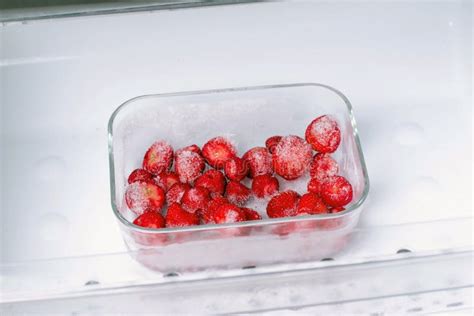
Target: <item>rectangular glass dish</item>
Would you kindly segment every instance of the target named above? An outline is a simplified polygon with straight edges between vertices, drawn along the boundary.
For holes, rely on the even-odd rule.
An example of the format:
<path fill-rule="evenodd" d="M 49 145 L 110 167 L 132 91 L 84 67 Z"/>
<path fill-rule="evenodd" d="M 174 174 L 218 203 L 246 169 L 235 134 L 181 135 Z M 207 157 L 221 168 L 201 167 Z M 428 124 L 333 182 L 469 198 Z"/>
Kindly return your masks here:
<path fill-rule="evenodd" d="M 111 193 L 112 208 L 117 218 L 127 247 L 135 253 L 138 261 L 159 272 L 194 271 L 205 269 L 222 269 L 319 260 L 333 255 L 345 247 L 349 235 L 356 225 L 369 190 L 369 180 L 350 102 L 342 93 L 326 85 L 304 83 L 294 84 L 201 91 L 140 96 L 123 103 L 112 115 L 108 125 Z M 303 135 L 308 124 L 315 118 L 328 113 L 338 121 L 342 136 L 339 148 L 332 156 L 340 164 L 340 173 L 352 183 L 354 193 L 353 200 L 342 213 L 273 219 L 230 224 L 204 225 L 183 228 L 147 229 L 132 224 L 133 215 L 128 209 L 123 198 L 129 173 L 141 165 L 142 153 L 157 139 L 167 140 L 175 149 L 195 143 L 201 145 L 211 138 L 217 136 L 226 136 L 234 140 L 240 156 L 246 149 L 263 144 L 266 138 L 273 135 Z M 302 194 L 306 189 L 306 183 L 300 181 L 292 188 Z"/>

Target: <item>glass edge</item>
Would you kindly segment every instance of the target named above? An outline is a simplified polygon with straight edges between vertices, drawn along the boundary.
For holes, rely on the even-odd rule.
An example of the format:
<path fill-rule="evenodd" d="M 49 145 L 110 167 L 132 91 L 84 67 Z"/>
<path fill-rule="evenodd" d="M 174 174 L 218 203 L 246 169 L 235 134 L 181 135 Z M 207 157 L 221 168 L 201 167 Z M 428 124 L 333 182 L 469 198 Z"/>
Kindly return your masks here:
<path fill-rule="evenodd" d="M 370 184 L 366 165 L 359 136 L 356 122 L 354 117 L 352 105 L 346 96 L 338 90 L 330 86 L 318 83 L 294 83 L 290 84 L 267 85 L 216 89 L 152 94 L 148 94 L 134 97 L 122 103 L 112 114 L 108 122 L 108 144 L 110 183 L 110 194 L 112 210 L 121 223 L 127 227 L 135 230 L 139 232 L 150 233 L 164 233 L 202 231 L 214 230 L 223 228 L 242 227 L 254 227 L 282 223 L 298 222 L 310 219 L 319 220 L 339 218 L 354 212 L 360 208 L 368 196 Z M 351 123 L 364 179 L 364 189 L 361 196 L 358 201 L 345 210 L 339 213 L 322 215 L 309 215 L 294 217 L 270 219 L 264 219 L 260 220 L 256 223 L 252 221 L 224 224 L 210 224 L 179 228 L 164 228 L 158 229 L 146 228 L 136 225 L 129 221 L 120 213 L 115 202 L 115 178 L 113 152 L 113 124 L 116 117 L 124 107 L 138 100 L 151 97 L 169 97 L 231 92 L 274 89 L 281 88 L 304 87 L 311 86 L 325 88 L 333 92 L 343 100 L 348 110 Z"/>

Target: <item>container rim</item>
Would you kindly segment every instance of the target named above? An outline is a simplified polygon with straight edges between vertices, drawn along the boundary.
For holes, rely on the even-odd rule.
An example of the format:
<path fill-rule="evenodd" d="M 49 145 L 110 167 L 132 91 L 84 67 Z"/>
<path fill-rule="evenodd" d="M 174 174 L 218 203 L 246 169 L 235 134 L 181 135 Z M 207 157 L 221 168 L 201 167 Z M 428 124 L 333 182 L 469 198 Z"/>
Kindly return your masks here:
<path fill-rule="evenodd" d="M 108 147 L 109 161 L 110 183 L 110 191 L 111 203 L 114 214 L 123 225 L 136 231 L 147 233 L 164 233 L 215 230 L 224 228 L 237 227 L 249 227 L 282 223 L 298 222 L 310 219 L 318 220 L 339 218 L 353 212 L 359 208 L 367 198 L 370 186 L 366 164 L 362 149 L 356 122 L 354 117 L 352 105 L 346 96 L 338 90 L 328 85 L 317 83 L 294 83 L 290 84 L 282 84 L 255 86 L 201 90 L 178 92 L 141 95 L 130 99 L 122 103 L 112 114 L 108 122 Z M 347 107 L 354 135 L 356 145 L 362 169 L 362 173 L 364 178 L 364 189 L 361 196 L 358 201 L 345 210 L 334 214 L 316 215 L 309 215 L 293 217 L 277 218 L 267 218 L 257 221 L 248 221 L 235 223 L 221 224 L 209 224 L 178 228 L 147 228 L 136 225 L 126 219 L 119 211 L 115 199 L 115 172 L 113 155 L 114 151 L 113 146 L 113 124 L 116 117 L 121 110 L 138 100 L 151 97 L 171 97 L 219 93 L 225 93 L 241 91 L 262 90 L 297 87 L 306 87 L 308 86 L 318 87 L 327 89 L 333 92 L 343 100 Z"/>

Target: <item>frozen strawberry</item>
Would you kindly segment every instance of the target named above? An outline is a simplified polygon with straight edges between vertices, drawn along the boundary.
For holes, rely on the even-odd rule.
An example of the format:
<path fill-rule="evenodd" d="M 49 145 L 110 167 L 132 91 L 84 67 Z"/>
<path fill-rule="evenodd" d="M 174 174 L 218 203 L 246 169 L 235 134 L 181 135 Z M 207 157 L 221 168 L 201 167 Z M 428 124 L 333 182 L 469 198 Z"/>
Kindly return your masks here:
<path fill-rule="evenodd" d="M 292 180 L 297 178 L 304 174 L 308 169 L 310 165 L 312 157 L 312 153 L 311 146 L 303 139 L 297 136 L 290 135 L 283 137 L 275 148 L 272 156 L 273 158 L 273 166 L 276 173 L 288 180 Z"/>
<path fill-rule="evenodd" d="M 224 168 L 225 174 L 229 180 L 236 181 L 240 181 L 244 179 L 247 175 L 248 173 L 248 167 L 246 163 L 245 163 L 243 159 L 236 157 L 232 157 L 225 163 Z"/>
<path fill-rule="evenodd" d="M 156 142 L 149 148 L 145 154 L 142 165 L 145 170 L 155 175 L 157 175 L 162 172 L 170 169 L 173 161 L 173 148 L 165 141 L 160 140 Z"/>
<path fill-rule="evenodd" d="M 267 215 L 271 218 L 294 216 L 296 215 L 297 207 L 298 202 L 300 197 L 298 193 L 294 191 L 289 190 L 278 194 L 271 199 L 268 204 L 266 209 Z"/>
<path fill-rule="evenodd" d="M 187 146 L 178 150 L 178 151 L 175 152 L 177 153 L 183 151 L 191 151 L 196 153 L 200 155 L 202 154 L 201 151 L 201 150 L 197 145 L 193 144 L 194 145 Z"/>
<path fill-rule="evenodd" d="M 136 170 L 132 171 L 128 178 L 128 183 L 130 184 L 134 182 L 152 182 L 153 184 L 153 175 L 147 171 L 143 169 L 134 169 Z"/>
<path fill-rule="evenodd" d="M 172 203 L 169 207 L 167 211 L 166 218 L 166 227 L 172 228 L 177 227 L 184 227 L 188 226 L 199 225 L 199 218 L 197 214 L 190 213 L 185 210 L 177 203 Z"/>
<path fill-rule="evenodd" d="M 344 177 L 340 176 L 333 176 L 326 179 L 322 185 L 320 195 L 323 201 L 328 205 L 334 207 L 339 207 L 344 206 L 352 200 L 353 194 L 352 186 Z"/>
<path fill-rule="evenodd" d="M 224 194 L 225 187 L 226 181 L 224 175 L 220 171 L 216 170 L 210 169 L 200 176 L 195 180 L 195 187 L 202 187 L 207 189 L 211 193 L 219 194 L 220 195 Z"/>
<path fill-rule="evenodd" d="M 251 190 L 241 183 L 239 182 L 234 181 L 230 181 L 227 185 L 226 192 L 226 196 L 227 198 L 230 202 L 240 206 L 244 204 L 248 201 L 251 196 Z"/>
<path fill-rule="evenodd" d="M 154 178 L 155 183 L 159 186 L 166 192 L 175 184 L 179 182 L 179 178 L 177 174 L 173 172 L 164 171 L 158 175 Z"/>
<path fill-rule="evenodd" d="M 268 138 L 265 143 L 266 148 L 268 149 L 270 153 L 273 153 L 275 148 L 279 142 L 281 140 L 282 136 L 273 136 L 269 138 Z"/>
<path fill-rule="evenodd" d="M 332 176 L 337 175 L 339 171 L 339 167 L 337 162 L 328 154 L 324 153 L 319 153 L 314 156 L 310 169 L 310 174 L 311 178 L 316 178 L 321 180 L 328 177 Z"/>
<path fill-rule="evenodd" d="M 233 144 L 227 139 L 223 137 L 215 137 L 207 142 L 202 149 L 202 154 L 206 160 L 208 164 L 217 169 L 223 169 L 225 162 L 236 155 L 236 150 Z"/>
<path fill-rule="evenodd" d="M 133 224 L 143 227 L 148 228 L 156 228 L 154 229 L 166 227 L 165 226 L 165 220 L 161 214 L 156 212 L 146 212 L 136 218 L 133 222 Z"/>
<path fill-rule="evenodd" d="M 329 212 L 332 213 L 336 213 L 344 211 L 346 209 L 343 207 L 334 207 L 330 208 Z"/>
<path fill-rule="evenodd" d="M 278 192 L 279 188 L 279 184 L 278 179 L 270 175 L 267 174 L 263 175 L 255 176 L 252 182 L 252 190 L 255 196 L 259 198 L 263 198 L 271 196 Z"/>
<path fill-rule="evenodd" d="M 337 123 L 335 119 L 328 115 L 324 115 L 317 118 L 311 122 L 307 128 L 305 133 L 305 137 L 307 141 L 313 148 L 315 150 L 322 153 L 331 153 L 335 151 L 338 147 L 340 143 L 341 139 L 341 133 Z"/>
<path fill-rule="evenodd" d="M 227 203 L 222 205 L 215 211 L 214 216 L 215 223 L 219 224 L 241 222 L 246 220 L 246 215 L 244 211 L 235 205 Z"/>
<path fill-rule="evenodd" d="M 198 209 L 206 209 L 208 204 L 210 200 L 210 195 L 209 191 L 205 188 L 201 187 L 195 187 L 185 192 L 182 198 L 182 207 L 187 211 L 191 213 L 195 213 Z"/>
<path fill-rule="evenodd" d="M 157 185 L 153 183 L 147 182 L 134 182 L 128 186 L 125 193 L 125 197 L 126 203 L 130 210 L 136 214 L 139 215 L 143 214 L 144 212 L 153 211 L 159 212 L 163 206 L 165 201 L 165 194 L 163 190 Z"/>
<path fill-rule="evenodd" d="M 219 207 L 224 204 L 228 204 L 230 202 L 224 197 L 220 196 L 216 196 L 211 199 L 207 206 L 207 208 L 198 210 L 198 214 L 200 217 L 203 224 L 212 223 L 214 223 L 214 214 Z"/>
<path fill-rule="evenodd" d="M 327 178 L 325 178 L 321 180 L 316 178 L 312 178 L 308 183 L 307 188 L 308 192 L 311 192 L 319 195 L 321 191 L 321 187 L 324 182 Z"/>
<path fill-rule="evenodd" d="M 328 209 L 320 197 L 316 194 L 311 192 L 303 195 L 300 199 L 297 206 L 297 215 L 308 215 L 323 214 L 328 213 Z"/>
<path fill-rule="evenodd" d="M 262 218 L 259 213 L 252 209 L 248 208 L 241 208 L 242 211 L 244 211 L 246 218 L 246 220 L 250 221 L 253 220 L 258 220 L 262 219 Z"/>
<path fill-rule="evenodd" d="M 176 155 L 175 160 L 175 170 L 178 176 L 180 181 L 184 183 L 193 183 L 195 179 L 199 177 L 202 173 L 205 167 L 205 163 L 202 157 L 198 154 L 192 151 L 188 150 L 179 150 Z"/>
<path fill-rule="evenodd" d="M 191 189 L 191 185 L 184 183 L 175 183 L 166 193 L 166 202 L 169 206 L 173 203 L 181 203 L 182 198 L 185 192 Z"/>
<path fill-rule="evenodd" d="M 243 158 L 242 158 L 247 165 L 249 170 L 250 177 L 255 177 L 259 175 L 268 174 L 273 174 L 272 163 L 272 157 L 267 148 L 261 147 L 254 147 L 248 151 L 244 154 Z"/>

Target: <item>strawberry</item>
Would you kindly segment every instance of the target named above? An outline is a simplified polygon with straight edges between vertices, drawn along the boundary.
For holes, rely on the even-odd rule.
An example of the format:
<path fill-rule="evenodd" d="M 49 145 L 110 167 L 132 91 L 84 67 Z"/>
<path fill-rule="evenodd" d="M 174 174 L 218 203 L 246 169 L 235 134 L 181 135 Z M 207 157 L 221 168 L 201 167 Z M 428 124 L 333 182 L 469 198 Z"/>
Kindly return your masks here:
<path fill-rule="evenodd" d="M 251 190 L 241 183 L 239 182 L 234 181 L 230 181 L 227 186 L 226 191 L 226 196 L 229 201 L 237 205 L 242 205 L 246 203 L 244 202 L 247 202 L 251 196 Z"/>
<path fill-rule="evenodd" d="M 175 184 L 179 182 L 179 178 L 177 174 L 173 172 L 164 171 L 158 175 L 154 178 L 155 183 L 159 186 L 166 192 Z"/>
<path fill-rule="evenodd" d="M 176 155 L 175 160 L 175 170 L 178 176 L 180 181 L 184 183 L 193 183 L 195 179 L 201 175 L 205 167 L 205 163 L 203 159 L 200 155 L 195 152 L 188 150 L 179 150 Z"/>
<path fill-rule="evenodd" d="M 246 163 L 245 163 L 243 159 L 237 157 L 233 157 L 226 161 L 224 167 L 225 174 L 229 180 L 236 181 L 240 181 L 244 179 L 247 175 L 248 173 L 248 167 Z"/>
<path fill-rule="evenodd" d="M 252 190 L 255 196 L 259 197 L 257 198 L 262 198 L 266 197 L 271 196 L 278 192 L 279 188 L 279 184 L 278 179 L 270 175 L 266 174 L 263 175 L 255 176 L 252 182 Z"/>
<path fill-rule="evenodd" d="M 259 213 L 252 209 L 248 208 L 241 208 L 242 211 L 244 211 L 246 218 L 247 221 L 256 220 L 261 220 L 262 218 Z"/>
<path fill-rule="evenodd" d="M 133 222 L 133 224 L 143 227 L 148 228 L 154 228 L 156 229 L 165 227 L 165 220 L 161 214 L 156 212 L 146 212 L 137 217 Z"/>
<path fill-rule="evenodd" d="M 273 153 L 275 148 L 279 142 L 281 140 L 282 136 L 273 136 L 269 138 L 268 138 L 265 143 L 266 148 L 268 149 L 270 153 Z"/>
<path fill-rule="evenodd" d="M 296 215 L 297 207 L 298 202 L 300 197 L 298 193 L 292 190 L 288 190 L 278 194 L 273 197 L 269 202 L 266 209 L 267 215 L 271 218 L 294 216 Z"/>
<path fill-rule="evenodd" d="M 311 146 L 298 136 L 291 135 L 283 137 L 275 148 L 273 155 L 273 166 L 276 173 L 288 180 L 296 179 L 305 173 L 309 167 L 312 157 L 312 153 Z"/>
<path fill-rule="evenodd" d="M 182 206 L 187 212 L 194 213 L 199 209 L 203 209 L 207 208 L 207 206 L 210 200 L 210 195 L 209 191 L 205 188 L 201 187 L 195 187 L 185 192 L 182 198 Z"/>
<path fill-rule="evenodd" d="M 310 174 L 311 178 L 316 178 L 321 180 L 328 177 L 332 176 L 337 175 L 339 171 L 339 167 L 337 162 L 328 154 L 324 153 L 319 153 L 314 156 L 310 169 Z"/>
<path fill-rule="evenodd" d="M 196 214 L 190 213 L 186 211 L 177 203 L 172 203 L 169 207 L 167 211 L 166 218 L 166 227 L 172 228 L 177 227 L 184 227 L 188 226 L 199 225 L 199 218 Z"/>
<path fill-rule="evenodd" d="M 216 224 L 230 223 L 241 222 L 246 220 L 246 215 L 244 211 L 235 205 L 227 203 L 222 205 L 218 207 L 214 214 L 214 219 Z"/>
<path fill-rule="evenodd" d="M 224 176 L 219 170 L 210 169 L 196 179 L 195 183 L 195 187 L 202 187 L 207 189 L 211 193 L 222 195 L 224 193 L 226 181 Z"/>
<path fill-rule="evenodd" d="M 328 207 L 324 204 L 322 200 L 317 194 L 313 193 L 307 193 L 300 197 L 297 207 L 297 215 L 308 215 L 323 214 L 328 213 Z"/>
<path fill-rule="evenodd" d="M 328 205 L 334 207 L 341 207 L 346 205 L 352 200 L 353 194 L 352 186 L 344 177 L 340 176 L 333 176 L 326 179 L 326 180 L 322 185 L 320 194 L 323 201 Z"/>
<path fill-rule="evenodd" d="M 130 184 L 134 182 L 149 182 L 153 183 L 153 175 L 147 171 L 143 169 L 135 169 L 135 170 L 131 172 L 128 178 L 128 183 Z"/>
<path fill-rule="evenodd" d="M 198 213 L 200 217 L 203 224 L 212 223 L 214 223 L 214 214 L 219 207 L 224 204 L 228 204 L 229 202 L 225 197 L 219 196 L 217 196 L 212 198 L 205 209 L 198 210 L 199 213 Z"/>
<path fill-rule="evenodd" d="M 215 137 L 210 140 L 203 146 L 202 150 L 202 154 L 206 160 L 209 165 L 217 169 L 223 169 L 225 162 L 236 155 L 236 150 L 233 144 L 227 139 L 223 137 Z"/>
<path fill-rule="evenodd" d="M 267 149 L 263 147 L 254 147 L 245 153 L 242 158 L 247 165 L 248 165 L 250 177 L 254 177 L 259 175 L 268 174 L 273 174 L 272 163 L 272 159 L 271 155 Z"/>
<path fill-rule="evenodd" d="M 305 137 L 307 141 L 313 148 L 315 150 L 322 153 L 331 153 L 335 151 L 338 147 L 340 143 L 341 139 L 341 133 L 337 123 L 335 119 L 328 115 L 324 115 L 317 118 L 310 123 L 307 128 L 305 133 Z"/>
<path fill-rule="evenodd" d="M 307 188 L 308 192 L 311 192 L 319 195 L 321 191 L 321 187 L 324 182 L 327 178 L 325 178 L 321 180 L 316 178 L 312 178 L 308 183 Z"/>
<path fill-rule="evenodd" d="M 177 183 L 173 185 L 172 185 L 166 194 L 166 201 L 169 206 L 173 203 L 181 203 L 182 198 L 185 192 L 186 192 L 191 189 L 190 185 L 186 183 Z"/>
<path fill-rule="evenodd" d="M 332 213 L 336 213 L 344 211 L 346 209 L 343 207 L 334 207 L 330 208 L 329 212 Z"/>
<path fill-rule="evenodd" d="M 165 201 L 165 193 L 160 187 L 153 183 L 147 182 L 134 182 L 128 186 L 125 193 L 125 197 L 126 203 L 130 210 L 139 216 L 145 212 L 152 211 L 159 212 L 163 206 Z"/>
<path fill-rule="evenodd" d="M 196 144 L 192 144 L 194 145 L 190 145 L 180 149 L 175 153 L 177 153 L 181 151 L 191 151 L 196 153 L 200 155 L 202 155 L 201 150 Z"/>
<path fill-rule="evenodd" d="M 173 161 L 173 149 L 166 141 L 160 140 L 154 143 L 147 151 L 145 154 L 142 165 L 145 170 L 155 175 L 157 175 L 162 172 L 170 169 Z"/>

